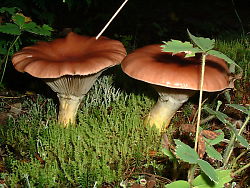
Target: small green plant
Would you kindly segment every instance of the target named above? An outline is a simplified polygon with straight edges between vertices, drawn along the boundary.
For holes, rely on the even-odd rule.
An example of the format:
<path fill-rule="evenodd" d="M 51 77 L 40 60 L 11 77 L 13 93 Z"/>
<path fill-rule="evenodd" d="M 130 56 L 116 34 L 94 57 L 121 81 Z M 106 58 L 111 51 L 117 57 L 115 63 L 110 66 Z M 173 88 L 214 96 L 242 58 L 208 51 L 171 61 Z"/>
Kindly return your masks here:
<path fill-rule="evenodd" d="M 49 26 L 45 24 L 41 26 L 37 25 L 36 23 L 31 20 L 31 18 L 24 16 L 18 8 L 14 7 L 11 8 L 3 7 L 1 8 L 0 9 L 0 14 L 2 14 L 6 19 L 7 20 L 2 23 L 0 23 L 0 33 L 5 34 L 7 34 L 13 36 L 12 39 L 6 40 L 8 41 L 1 40 L 0 43 L 0 55 L 2 55 L 1 59 L 0 60 L 1 74 L 0 83 L 1 85 L 5 74 L 6 67 L 10 56 L 16 51 L 19 50 L 19 45 L 20 47 L 21 42 L 20 38 L 23 33 L 26 32 L 38 35 L 49 36 L 51 35 L 52 28 Z"/>
<path fill-rule="evenodd" d="M 177 159 L 191 164 L 188 176 L 188 181 L 180 180 L 174 182 L 165 186 L 168 188 L 181 187 L 190 187 L 190 186 L 198 188 L 199 187 L 223 187 L 225 183 L 231 181 L 230 170 L 215 170 L 209 163 L 204 160 L 200 159 L 198 149 L 198 143 L 202 132 L 200 127 L 200 123 L 202 106 L 202 98 L 204 77 L 206 57 L 208 55 L 212 55 L 223 59 L 230 64 L 241 69 L 236 63 L 224 54 L 220 52 L 213 49 L 215 45 L 215 40 L 207 38 L 193 36 L 189 31 L 187 31 L 190 38 L 194 45 L 189 42 L 182 42 L 177 40 L 173 40 L 169 42 L 164 42 L 163 48 L 163 52 L 172 52 L 173 54 L 183 52 L 187 53 L 185 57 L 193 57 L 197 53 L 201 53 L 202 67 L 200 77 L 200 86 L 199 105 L 197 119 L 197 124 L 195 130 L 195 144 L 194 149 L 177 139 L 174 140 L 176 147 L 175 151 L 173 153 L 167 148 L 164 149 L 164 153 L 172 160 L 176 163 Z M 250 147 L 247 142 L 226 120 L 226 116 L 217 111 L 216 113 L 210 110 L 210 112 L 217 116 L 222 122 L 227 124 L 231 129 L 234 136 L 232 143 L 233 144 L 236 138 L 242 144 L 246 147 Z M 206 141 L 206 150 L 208 154 L 214 158 L 221 160 L 223 158 L 215 150 L 212 146 L 220 142 L 223 137 L 217 138 L 210 140 L 203 141 L 204 145 Z M 202 174 L 194 179 L 194 173 L 198 166 L 202 172 Z M 237 106 L 240 109 L 246 112 L 247 110 L 244 108 Z M 229 150 L 232 151 L 232 146 L 229 146 Z M 249 119 L 247 119 L 247 123 Z"/>
<path fill-rule="evenodd" d="M 241 130 L 237 130 L 236 128 L 236 124 L 231 123 L 229 120 L 230 119 L 226 114 L 221 112 L 217 110 L 215 111 L 208 107 L 209 106 L 204 106 L 204 108 L 209 114 L 213 115 L 218 119 L 225 125 L 230 129 L 230 133 L 231 135 L 229 143 L 224 153 L 223 160 L 223 166 L 224 168 L 228 168 L 229 164 L 229 159 L 233 151 L 235 144 L 236 140 L 237 141 L 243 146 L 248 149 L 249 149 L 249 145 L 246 139 L 242 136 L 241 135 L 246 128 L 247 125 L 250 119 L 250 106 L 245 107 L 241 105 L 235 104 L 229 104 L 226 106 L 228 106 L 240 111 L 246 115 L 248 115 L 247 116 L 240 129 Z M 246 166 L 250 166 L 249 164 Z"/>

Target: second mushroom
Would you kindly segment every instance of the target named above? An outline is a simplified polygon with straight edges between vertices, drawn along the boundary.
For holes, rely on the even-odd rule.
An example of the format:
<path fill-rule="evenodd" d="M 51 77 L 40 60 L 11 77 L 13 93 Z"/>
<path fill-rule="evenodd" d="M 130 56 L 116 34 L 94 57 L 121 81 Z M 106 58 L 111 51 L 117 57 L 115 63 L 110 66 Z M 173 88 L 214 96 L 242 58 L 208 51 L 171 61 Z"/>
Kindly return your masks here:
<path fill-rule="evenodd" d="M 159 95 L 158 100 L 154 107 L 151 110 L 145 120 L 145 124 L 149 124 L 151 126 L 155 126 L 160 131 L 161 131 L 168 127 L 172 118 L 180 107 L 199 89 L 200 82 L 201 54 L 191 58 L 186 58 L 184 53 L 174 54 L 162 52 L 160 45 L 156 44 L 154 45 L 149 45 L 136 50 L 125 58 L 122 62 L 122 70 L 131 77 L 151 84 L 153 88 L 157 91 Z M 229 87 L 228 67 L 225 61 L 214 56 L 208 55 L 206 58 L 206 63 L 203 90 L 209 92 L 219 91 Z"/>
<path fill-rule="evenodd" d="M 126 50 L 121 42 L 104 37 L 100 37 L 97 41 L 94 37 L 84 36 L 71 32 L 64 38 L 57 39 L 50 42 L 39 42 L 38 44 L 24 48 L 13 56 L 12 61 L 15 69 L 21 72 L 26 72 L 35 77 L 42 78 L 51 88 L 55 93 L 56 91 L 60 103 L 59 107 L 58 122 L 66 128 L 69 124 L 75 124 L 77 111 L 83 97 L 89 90 L 95 81 L 102 72 L 109 67 L 119 64 L 126 55 Z"/>

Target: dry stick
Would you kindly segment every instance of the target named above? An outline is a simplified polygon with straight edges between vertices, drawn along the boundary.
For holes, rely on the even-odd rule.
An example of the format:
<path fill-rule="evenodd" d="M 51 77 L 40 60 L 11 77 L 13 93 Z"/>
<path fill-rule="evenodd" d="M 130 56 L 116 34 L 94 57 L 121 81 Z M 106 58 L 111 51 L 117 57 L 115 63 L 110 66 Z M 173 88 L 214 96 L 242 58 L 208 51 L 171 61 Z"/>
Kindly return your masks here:
<path fill-rule="evenodd" d="M 198 110 L 195 112 L 195 114 L 193 118 L 192 124 L 194 124 L 197 118 Z M 208 99 L 207 98 L 202 102 L 201 106 L 203 106 L 203 105 Z M 202 120 L 200 124 L 204 124 L 202 122 Z"/>
<path fill-rule="evenodd" d="M 127 2 L 129 0 L 125 0 L 123 3 L 111 18 L 109 21 L 97 36 L 96 35 L 96 40 L 99 38 L 109 25 L 115 17 Z"/>

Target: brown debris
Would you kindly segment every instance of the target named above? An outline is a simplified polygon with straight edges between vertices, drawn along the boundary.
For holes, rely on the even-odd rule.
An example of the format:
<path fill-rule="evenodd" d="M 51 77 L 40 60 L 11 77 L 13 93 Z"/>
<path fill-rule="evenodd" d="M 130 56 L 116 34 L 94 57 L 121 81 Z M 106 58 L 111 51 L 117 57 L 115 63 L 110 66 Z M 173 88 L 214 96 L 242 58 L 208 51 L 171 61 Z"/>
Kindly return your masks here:
<path fill-rule="evenodd" d="M 188 133 L 195 133 L 196 129 L 196 127 L 194 125 L 190 124 L 181 124 L 180 127 L 181 131 Z"/>
<path fill-rule="evenodd" d="M 207 130 L 202 130 L 201 133 L 201 135 L 208 139 L 213 139 L 211 140 L 218 138 L 216 137 L 220 135 L 220 133 L 217 133 L 213 131 Z"/>
<path fill-rule="evenodd" d="M 198 141 L 198 154 L 201 159 L 202 159 L 205 153 L 206 148 L 204 138 L 200 135 L 199 134 Z"/>

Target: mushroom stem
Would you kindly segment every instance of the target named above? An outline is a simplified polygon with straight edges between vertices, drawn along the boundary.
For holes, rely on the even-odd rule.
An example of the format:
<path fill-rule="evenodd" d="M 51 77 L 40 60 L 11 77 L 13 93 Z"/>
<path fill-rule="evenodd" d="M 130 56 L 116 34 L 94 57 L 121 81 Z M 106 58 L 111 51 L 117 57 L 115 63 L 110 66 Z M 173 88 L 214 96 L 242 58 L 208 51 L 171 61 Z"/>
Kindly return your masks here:
<path fill-rule="evenodd" d="M 194 91 L 188 90 L 182 90 L 169 88 L 165 88 L 160 86 L 154 86 L 159 95 L 158 101 L 157 102 L 151 110 L 144 122 L 147 125 L 151 126 L 156 126 L 156 128 L 160 131 L 162 131 L 169 126 L 170 122 L 172 118 L 176 113 L 179 108 L 188 100 L 188 98 L 194 94 Z"/>
<path fill-rule="evenodd" d="M 74 125 L 76 120 L 76 116 L 78 108 L 82 100 L 83 96 L 77 97 L 79 96 L 70 95 L 66 95 L 60 94 L 60 95 L 58 94 L 59 101 L 60 105 L 59 104 L 58 122 L 59 124 L 63 125 L 64 128 L 67 128 L 69 125 L 70 124 Z"/>

